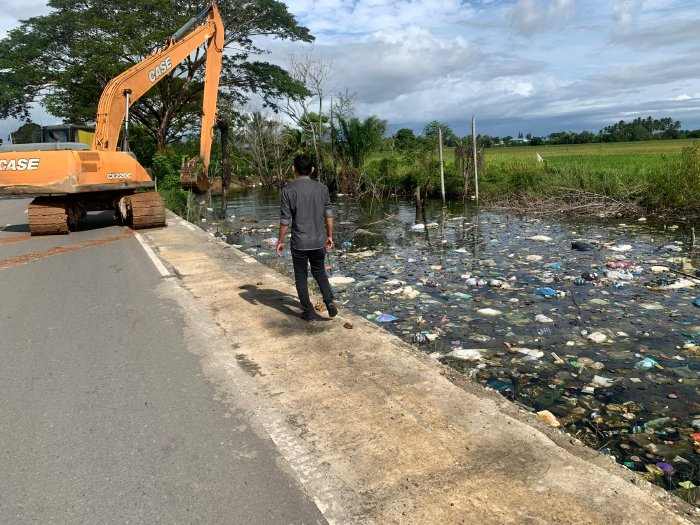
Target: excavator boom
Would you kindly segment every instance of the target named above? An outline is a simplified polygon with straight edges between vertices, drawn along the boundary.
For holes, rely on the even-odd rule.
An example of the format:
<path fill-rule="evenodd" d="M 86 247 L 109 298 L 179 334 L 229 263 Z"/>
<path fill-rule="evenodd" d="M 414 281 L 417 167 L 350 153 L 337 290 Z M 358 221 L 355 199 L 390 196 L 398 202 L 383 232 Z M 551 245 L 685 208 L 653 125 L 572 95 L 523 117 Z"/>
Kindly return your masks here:
<path fill-rule="evenodd" d="M 165 47 L 124 72 L 110 81 L 104 90 L 99 102 L 93 149 L 113 151 L 117 150 L 119 133 L 129 107 L 173 70 L 193 52 L 203 44 L 207 50 L 202 119 L 200 138 L 200 156 L 204 163 L 206 173 L 208 168 L 216 113 L 216 107 L 224 44 L 224 32 L 223 23 L 216 4 L 212 3 L 196 17 L 187 22 L 168 42 Z M 205 22 L 188 31 L 194 25 L 206 16 Z"/>

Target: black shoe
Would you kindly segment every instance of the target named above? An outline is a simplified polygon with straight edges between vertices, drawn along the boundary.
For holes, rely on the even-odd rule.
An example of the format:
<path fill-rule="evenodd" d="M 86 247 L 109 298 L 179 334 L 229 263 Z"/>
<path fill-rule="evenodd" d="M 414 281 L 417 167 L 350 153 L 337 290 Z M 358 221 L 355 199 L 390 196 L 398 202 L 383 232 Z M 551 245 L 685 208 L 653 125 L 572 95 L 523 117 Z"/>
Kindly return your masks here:
<path fill-rule="evenodd" d="M 305 311 L 304 311 L 300 314 L 300 318 L 305 321 L 311 321 L 314 319 L 314 315 L 312 313 Z"/>
<path fill-rule="evenodd" d="M 338 312 L 337 308 L 333 302 L 327 304 L 327 309 L 329 317 L 333 318 L 334 317 L 338 314 Z"/>

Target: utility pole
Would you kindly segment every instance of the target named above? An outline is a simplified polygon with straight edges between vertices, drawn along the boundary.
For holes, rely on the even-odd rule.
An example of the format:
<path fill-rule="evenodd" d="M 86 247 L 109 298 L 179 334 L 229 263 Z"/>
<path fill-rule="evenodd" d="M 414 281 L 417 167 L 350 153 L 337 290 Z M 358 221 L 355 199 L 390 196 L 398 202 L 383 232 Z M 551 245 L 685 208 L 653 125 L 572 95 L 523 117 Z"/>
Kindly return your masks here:
<path fill-rule="evenodd" d="M 441 128 L 438 128 L 439 155 L 440 167 L 440 175 L 441 187 L 442 203 L 443 209 L 446 204 L 445 189 L 444 174 L 443 151 L 442 136 L 442 132 Z"/>
<path fill-rule="evenodd" d="M 478 178 L 477 156 L 476 127 L 475 116 L 472 116 L 472 138 L 473 160 L 474 167 L 475 185 L 475 197 L 477 204 L 479 199 Z"/>

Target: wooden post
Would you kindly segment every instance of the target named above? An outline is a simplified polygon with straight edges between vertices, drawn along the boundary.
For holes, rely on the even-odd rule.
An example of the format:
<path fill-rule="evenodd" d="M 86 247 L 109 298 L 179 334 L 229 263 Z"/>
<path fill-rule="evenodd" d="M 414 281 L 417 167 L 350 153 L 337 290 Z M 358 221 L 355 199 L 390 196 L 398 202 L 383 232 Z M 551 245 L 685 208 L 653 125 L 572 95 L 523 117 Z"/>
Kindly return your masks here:
<path fill-rule="evenodd" d="M 336 174 L 336 164 L 334 138 L 334 130 L 333 121 L 334 117 L 333 110 L 333 101 L 331 97 L 330 104 L 330 150 L 332 165 L 332 175 L 333 179 L 337 187 Z"/>
<path fill-rule="evenodd" d="M 438 128 L 439 155 L 440 167 L 441 194 L 442 198 L 442 206 L 445 207 L 446 203 L 445 192 L 444 171 L 443 154 L 442 133 L 441 128 Z"/>
<path fill-rule="evenodd" d="M 220 117 L 216 120 L 216 124 L 220 132 L 221 138 L 222 164 L 222 196 L 220 212 L 220 219 L 225 219 L 226 215 L 231 179 L 231 166 L 229 150 L 229 123 L 224 119 Z"/>
<path fill-rule="evenodd" d="M 460 148 L 463 148 L 462 153 L 460 156 L 461 163 L 461 167 L 463 178 L 464 185 L 463 190 L 463 202 L 466 203 L 468 192 L 469 184 L 468 179 L 469 175 L 467 171 L 466 157 L 468 150 L 465 144 L 464 145 L 460 139 Z"/>
<path fill-rule="evenodd" d="M 475 118 L 473 115 L 472 120 L 472 136 L 473 158 L 474 169 L 475 185 L 475 197 L 477 204 L 479 199 L 478 178 L 477 155 L 476 142 L 476 127 Z"/>

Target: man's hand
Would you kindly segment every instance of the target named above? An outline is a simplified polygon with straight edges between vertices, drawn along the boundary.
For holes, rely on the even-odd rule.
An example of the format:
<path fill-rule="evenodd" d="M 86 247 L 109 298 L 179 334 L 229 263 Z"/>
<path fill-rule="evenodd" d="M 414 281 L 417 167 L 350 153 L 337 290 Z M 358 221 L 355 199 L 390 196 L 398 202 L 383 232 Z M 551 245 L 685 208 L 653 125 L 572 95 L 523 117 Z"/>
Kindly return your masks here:
<path fill-rule="evenodd" d="M 284 248 L 284 240 L 288 230 L 289 226 L 286 224 L 280 223 L 279 231 L 278 236 L 278 241 L 276 251 L 277 255 L 281 257 L 281 253 Z"/>
<path fill-rule="evenodd" d="M 329 251 L 333 249 L 334 243 L 332 236 L 328 236 L 330 237 L 327 237 L 326 247 L 326 251 Z"/>

